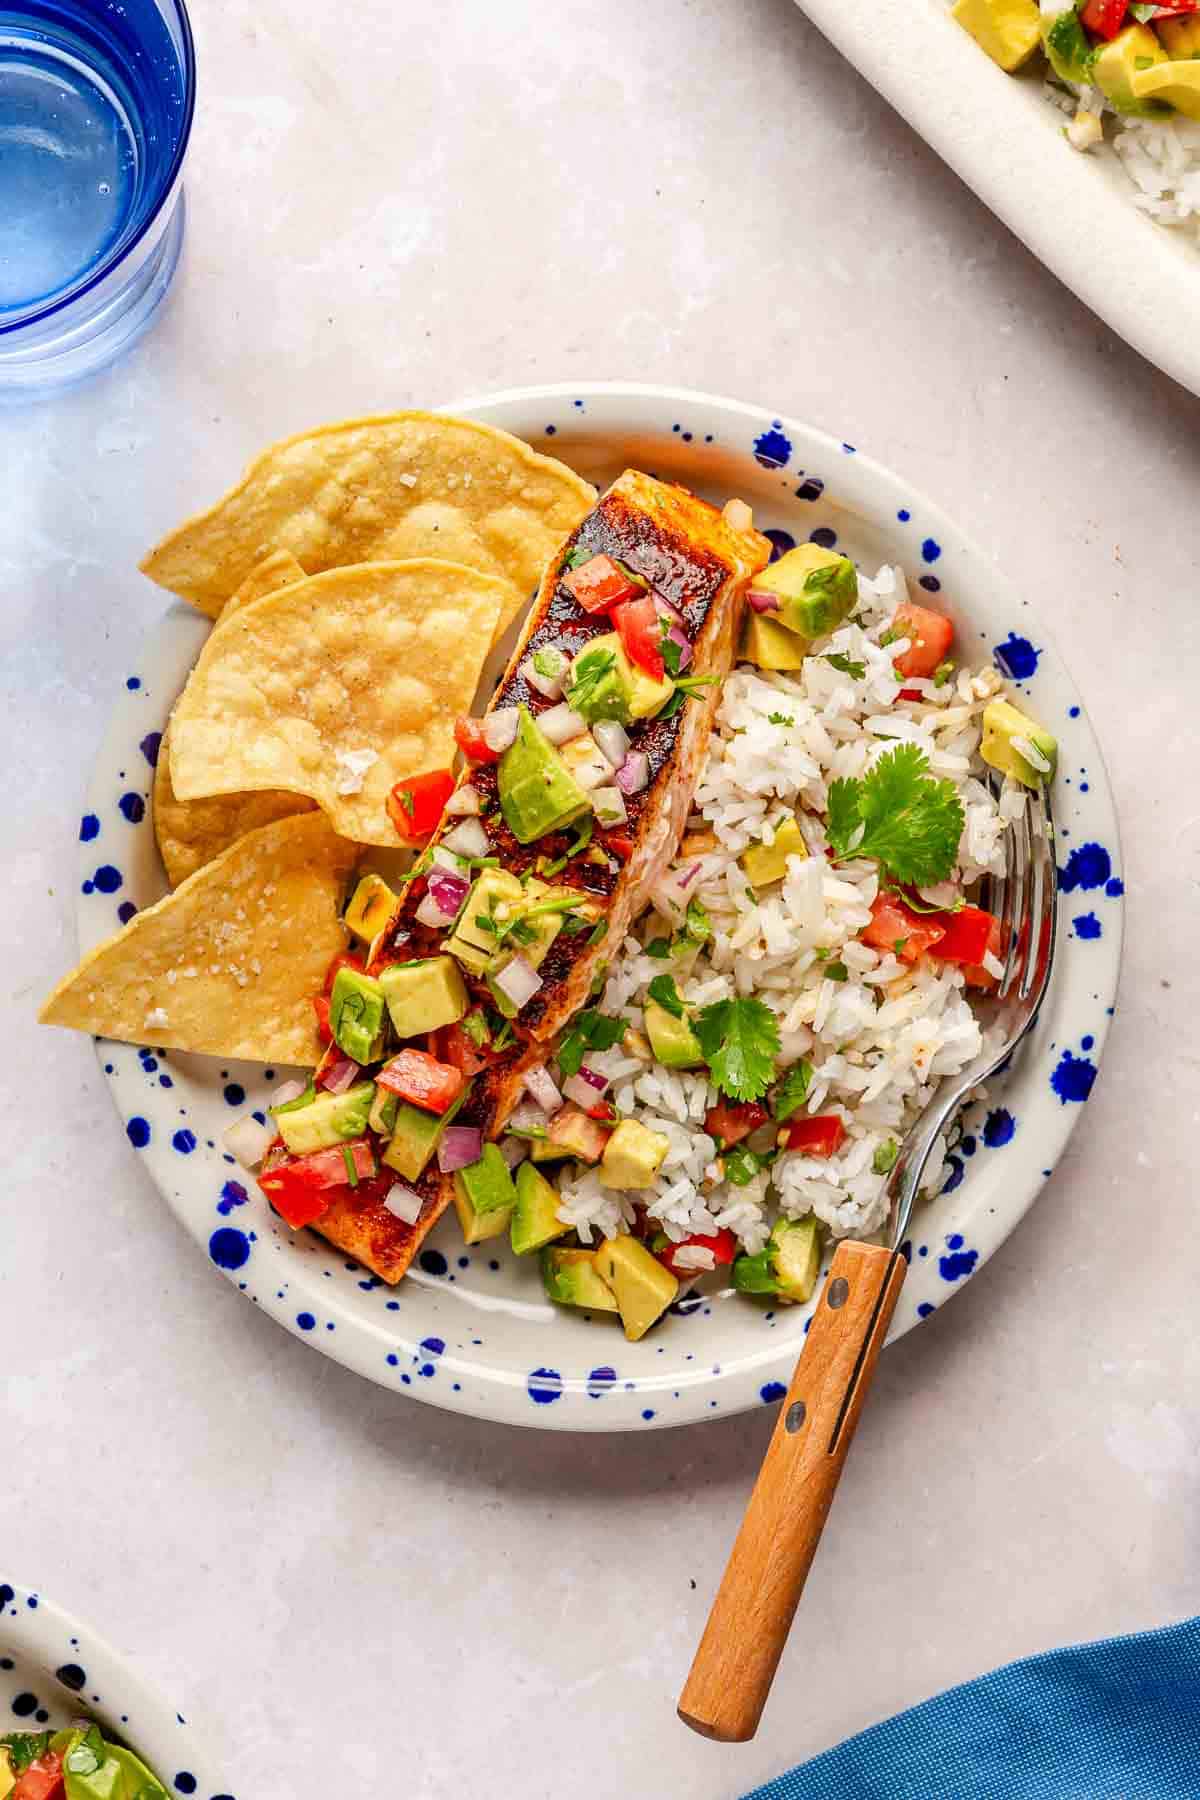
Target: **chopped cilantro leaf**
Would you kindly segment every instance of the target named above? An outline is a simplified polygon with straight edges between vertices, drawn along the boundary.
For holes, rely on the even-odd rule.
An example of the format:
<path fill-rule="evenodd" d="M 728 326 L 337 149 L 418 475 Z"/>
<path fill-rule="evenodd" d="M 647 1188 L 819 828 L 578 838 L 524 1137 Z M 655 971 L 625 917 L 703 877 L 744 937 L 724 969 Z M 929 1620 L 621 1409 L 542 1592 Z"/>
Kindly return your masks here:
<path fill-rule="evenodd" d="M 669 617 L 663 617 L 661 621 L 660 649 L 666 673 L 672 677 L 679 676 L 681 665 L 681 647 L 670 635 L 673 623 Z"/>
<path fill-rule="evenodd" d="M 845 982 L 848 978 L 848 972 L 847 965 L 841 961 L 829 962 L 824 971 L 826 978 L 838 982 Z"/>
<path fill-rule="evenodd" d="M 462 1022 L 463 1029 L 476 1047 L 481 1048 L 488 1044 L 491 1036 L 485 1019 L 479 1011 L 472 1011 L 466 1015 Z"/>
<path fill-rule="evenodd" d="M 591 1008 L 582 1011 L 575 1018 L 559 1047 L 557 1058 L 561 1072 L 568 1077 L 577 1074 L 587 1050 L 604 1051 L 614 1046 L 626 1032 L 626 1020 L 606 1016 Z"/>
<path fill-rule="evenodd" d="M 674 978 L 668 974 L 663 974 L 653 978 L 647 989 L 648 997 L 676 1018 L 683 1018 L 685 1009 L 677 990 Z"/>
<path fill-rule="evenodd" d="M 964 822 L 963 806 L 951 781 L 928 777 L 928 757 L 914 744 L 902 744 L 885 754 L 861 781 L 837 780 L 830 786 L 826 833 L 838 859 L 860 856 L 878 861 L 899 881 L 919 886 L 945 880 L 953 871 Z"/>
<path fill-rule="evenodd" d="M 405 787 L 398 793 L 398 803 L 411 819 L 414 815 L 415 806 L 413 791 Z"/>
<path fill-rule="evenodd" d="M 768 717 L 768 722 L 774 725 L 785 726 L 789 727 L 794 725 L 794 717 L 780 713 L 771 713 Z"/>
<path fill-rule="evenodd" d="M 491 935 L 499 937 L 501 928 L 493 915 L 479 914 L 474 916 L 474 923 L 477 928 Z"/>
<path fill-rule="evenodd" d="M 953 660 L 947 659 L 940 663 L 935 670 L 933 678 L 935 687 L 939 688 L 948 684 L 954 673 L 956 665 Z"/>
<path fill-rule="evenodd" d="M 903 888 L 894 883 L 884 883 L 885 890 L 899 895 L 907 909 L 915 914 L 956 913 L 964 908 L 966 904 L 965 898 L 960 894 L 948 907 L 927 902 L 918 895 L 912 894 L 909 889 Z"/>
<path fill-rule="evenodd" d="M 693 1025 L 716 1086 L 731 1099 L 742 1101 L 759 1099 L 770 1084 L 780 1044 L 777 1017 L 763 1002 L 750 996 L 715 1002 L 698 1011 Z"/>
<path fill-rule="evenodd" d="M 602 919 L 597 922 L 588 936 L 587 945 L 591 947 L 601 942 L 608 933 L 608 919 Z"/>
<path fill-rule="evenodd" d="M 502 937 L 506 939 L 511 937 L 514 942 L 526 946 L 537 941 L 538 932 L 528 921 L 528 917 L 516 916 L 503 930 Z"/>
<path fill-rule="evenodd" d="M 573 570 L 593 559 L 597 552 L 587 547 L 580 545 L 576 545 L 565 555 L 563 566 L 568 569 Z"/>
<path fill-rule="evenodd" d="M 722 1160 L 725 1179 L 736 1186 L 746 1186 L 765 1167 L 769 1166 L 774 1159 L 773 1153 L 758 1153 L 741 1144 L 723 1153 Z"/>
<path fill-rule="evenodd" d="M 650 941 L 645 947 L 645 954 L 656 960 L 665 960 L 670 956 L 672 947 L 670 942 L 667 938 L 660 936 Z"/>
<path fill-rule="evenodd" d="M 773 1098 L 772 1109 L 777 1121 L 782 1122 L 791 1116 L 806 1100 L 813 1074 L 812 1065 L 804 1058 L 787 1070 Z"/>
<path fill-rule="evenodd" d="M 875 1150 L 872 1165 L 873 1172 L 879 1175 L 884 1175 L 890 1172 L 897 1160 L 899 1153 L 899 1143 L 893 1139 L 888 1139 Z"/>
<path fill-rule="evenodd" d="M 713 936 L 711 920 L 706 909 L 697 898 L 693 898 L 687 905 L 685 916 L 686 935 L 695 943 L 701 944 L 709 940 Z"/>
<path fill-rule="evenodd" d="M 51 1733 L 46 1731 L 39 1733 L 28 1733 L 14 1732 L 0 1738 L 0 1747 L 7 1751 L 13 1773 L 19 1774 L 47 1752 L 51 1739 Z"/>
<path fill-rule="evenodd" d="M 573 662 L 567 696 L 570 705 L 582 718 L 590 720 L 592 707 L 600 684 L 616 665 L 615 652 L 603 649 L 587 649 Z"/>
<path fill-rule="evenodd" d="M 566 663 L 566 657 L 562 651 L 554 647 L 545 647 L 536 651 L 533 656 L 533 666 L 536 673 L 545 678 L 552 680 L 560 675 Z"/>
<path fill-rule="evenodd" d="M 836 670 L 847 675 L 854 680 L 860 680 L 865 676 L 866 666 L 864 662 L 852 659 L 844 653 L 825 653 L 822 659 L 826 661 Z"/>
<path fill-rule="evenodd" d="M 342 1150 L 343 1158 L 346 1170 L 347 1181 L 351 1188 L 356 1188 L 359 1184 L 359 1178 L 355 1163 L 354 1153 L 349 1145 L 343 1145 Z"/>

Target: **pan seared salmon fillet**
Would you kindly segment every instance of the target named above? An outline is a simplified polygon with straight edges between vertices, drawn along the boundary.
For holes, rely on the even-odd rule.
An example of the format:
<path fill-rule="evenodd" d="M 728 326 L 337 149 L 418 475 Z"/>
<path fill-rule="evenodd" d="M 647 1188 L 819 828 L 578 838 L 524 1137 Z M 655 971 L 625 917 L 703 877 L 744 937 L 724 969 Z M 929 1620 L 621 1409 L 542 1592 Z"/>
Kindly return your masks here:
<path fill-rule="evenodd" d="M 487 711 L 524 705 L 535 717 L 554 704 L 531 687 L 522 671 L 530 654 L 553 644 L 575 655 L 613 626 L 606 612 L 585 612 L 562 579 L 590 555 L 607 555 L 634 572 L 679 612 L 694 650 L 686 675 L 718 677 L 711 685 L 696 687 L 682 705 L 628 727 L 632 746 L 648 757 L 649 780 L 642 792 L 625 798 L 627 820 L 613 830 L 597 827 L 583 852 L 574 826 L 522 845 L 509 828 L 498 802 L 497 765 L 474 765 L 466 775 L 480 795 L 493 857 L 514 876 L 554 873 L 555 889 L 578 891 L 581 915 L 594 921 L 592 930 L 558 933 L 538 970 L 542 985 L 512 1021 L 512 1040 L 501 1054 L 481 1053 L 471 1090 L 454 1123 L 480 1128 L 485 1140 L 497 1138 L 522 1094 L 525 1071 L 551 1060 L 560 1033 L 601 982 L 607 959 L 646 905 L 650 892 L 677 852 L 706 749 L 722 680 L 733 662 L 745 585 L 768 562 L 771 544 L 746 521 L 745 528 L 683 488 L 630 469 L 611 486 L 549 564 L 510 663 Z M 453 1196 L 453 1180 L 432 1160 L 411 1187 L 423 1200 L 416 1224 L 405 1224 L 384 1207 L 385 1177 L 344 1192 L 313 1227 L 388 1283 L 398 1283 Z M 445 933 L 423 925 L 415 918 L 425 884 L 410 882 L 372 952 L 370 971 L 443 951 Z M 495 1005 L 484 979 L 463 970 L 472 999 Z M 443 819 L 435 844 L 458 820 Z"/>

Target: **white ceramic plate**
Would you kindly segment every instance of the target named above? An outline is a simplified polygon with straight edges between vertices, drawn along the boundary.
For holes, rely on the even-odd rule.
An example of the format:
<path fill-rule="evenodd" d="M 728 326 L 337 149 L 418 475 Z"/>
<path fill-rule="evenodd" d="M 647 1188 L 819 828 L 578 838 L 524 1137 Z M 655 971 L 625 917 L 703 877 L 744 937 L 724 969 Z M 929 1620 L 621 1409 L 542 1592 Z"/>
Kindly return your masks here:
<path fill-rule="evenodd" d="M 1191 238 L 1157 225 L 1131 203 L 1135 191 L 1112 150 L 1081 155 L 1061 137 L 1066 117 L 1044 99 L 1037 76 L 1012 77 L 998 68 L 948 13 L 942 0 L 873 0 L 867 4 L 836 0 L 797 0 L 816 25 L 1048 268 L 1131 345 L 1192 391 L 1200 394 L 1200 340 L 1194 327 L 1200 298 L 1200 254 Z"/>
<path fill-rule="evenodd" d="M 685 392 L 612 385 L 533 389 L 464 402 L 458 407 L 562 457 L 601 486 L 629 463 L 681 481 L 716 500 L 742 494 L 763 528 L 836 542 L 869 570 L 897 560 L 955 616 L 960 655 L 985 660 L 1002 644 L 1034 712 L 1059 737 L 1062 759 L 1058 804 L 1068 871 L 1055 985 L 1027 1055 L 968 1125 L 949 1191 L 921 1212 L 913 1232 L 912 1271 L 892 1329 L 901 1333 L 950 1297 L 1012 1230 L 1056 1164 L 1090 1087 L 1117 985 L 1122 915 L 1117 824 L 1099 750 L 1067 674 L 1044 634 L 983 553 L 906 484 L 848 446 L 762 409 Z M 629 1345 L 610 1321 L 588 1320 L 544 1302 L 536 1269 L 487 1244 L 465 1251 L 453 1215 L 442 1222 L 400 1289 L 392 1291 L 310 1234 L 293 1235 L 275 1219 L 253 1183 L 221 1153 L 221 1132 L 249 1106 L 263 1106 L 283 1072 L 101 1042 L 98 1051 L 131 1140 L 173 1210 L 212 1261 L 256 1303 L 306 1342 L 372 1379 L 443 1407 L 524 1425 L 596 1430 L 656 1427 L 700 1419 L 780 1398 L 802 1340 L 808 1308 L 765 1310 L 729 1292 L 687 1301 L 643 1342 Z M 158 898 L 164 887 L 147 804 L 159 732 L 209 627 L 205 619 L 176 604 L 150 636 L 119 700 L 98 761 L 83 829 L 79 934 L 84 950 L 111 932 L 128 907 Z"/>
<path fill-rule="evenodd" d="M 236 1800 L 226 1786 L 229 1771 L 219 1774 L 212 1755 L 176 1706 L 153 1690 L 135 1669 L 92 1630 L 37 1593 L 0 1578 L 0 1732 L 60 1730 L 79 1717 L 92 1717 L 106 1734 L 125 1743 L 153 1770 L 170 1793 L 202 1800 Z"/>

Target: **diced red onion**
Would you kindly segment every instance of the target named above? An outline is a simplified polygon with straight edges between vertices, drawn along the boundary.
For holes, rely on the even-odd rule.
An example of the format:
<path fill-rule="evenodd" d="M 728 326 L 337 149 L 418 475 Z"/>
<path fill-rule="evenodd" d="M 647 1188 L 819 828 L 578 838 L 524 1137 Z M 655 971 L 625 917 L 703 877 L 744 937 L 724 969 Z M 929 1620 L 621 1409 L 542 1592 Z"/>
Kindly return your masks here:
<path fill-rule="evenodd" d="M 531 1100 L 519 1104 L 510 1115 L 507 1122 L 507 1129 L 515 1133 L 542 1132 L 547 1128 L 547 1114 L 535 1101 Z"/>
<path fill-rule="evenodd" d="M 536 720 L 537 726 L 549 741 L 557 746 L 583 734 L 588 728 L 585 720 L 564 702 L 539 714 Z"/>
<path fill-rule="evenodd" d="M 555 1112 L 562 1104 L 562 1096 L 552 1077 L 543 1065 L 525 1071 L 523 1082 L 525 1089 L 546 1115 Z"/>
<path fill-rule="evenodd" d="M 667 639 L 679 649 L 679 668 L 681 672 L 690 665 L 693 655 L 693 647 L 685 633 L 680 627 L 672 625 L 667 634 Z"/>
<path fill-rule="evenodd" d="M 489 854 L 490 842 L 482 824 L 476 818 L 467 818 L 444 837 L 442 841 L 444 847 L 457 855 L 468 857 L 481 857 Z"/>
<path fill-rule="evenodd" d="M 620 721 L 605 720 L 596 723 L 592 729 L 593 738 L 604 757 L 614 769 L 619 769 L 624 761 L 629 751 L 629 738 Z"/>
<path fill-rule="evenodd" d="M 623 795 L 617 786 L 598 786 L 592 790 L 590 796 L 597 820 L 603 827 L 609 827 L 627 822 L 627 813 Z"/>
<path fill-rule="evenodd" d="M 529 1154 L 529 1141 L 523 1138 L 514 1136 L 509 1136 L 502 1139 L 499 1145 L 500 1152 L 511 1173 Z"/>
<path fill-rule="evenodd" d="M 492 753 L 501 754 L 509 748 L 515 740 L 519 722 L 519 709 L 513 705 L 495 710 L 484 717 L 482 724 L 482 735 Z"/>
<path fill-rule="evenodd" d="M 459 786 L 451 795 L 446 804 L 445 811 L 449 817 L 461 817 L 478 814 L 481 802 L 479 793 L 470 782 L 466 782 Z"/>
<path fill-rule="evenodd" d="M 298 1098 L 305 1092 L 307 1084 L 298 1080 L 293 1079 L 279 1084 L 275 1089 L 271 1104 L 275 1108 L 285 1105 Z"/>
<path fill-rule="evenodd" d="M 649 758 L 645 752 L 630 752 L 616 772 L 615 779 L 616 785 L 624 795 L 631 796 L 645 790 L 649 782 Z"/>
<path fill-rule="evenodd" d="M 344 1093 L 352 1085 L 360 1071 L 360 1064 L 347 1057 L 341 1057 L 336 1061 L 330 1064 L 321 1078 L 321 1085 L 328 1091 L 336 1095 Z"/>
<path fill-rule="evenodd" d="M 585 1110 L 595 1105 L 603 1095 L 608 1086 L 608 1079 L 596 1070 L 583 1063 L 576 1074 L 564 1084 L 564 1095 Z"/>
<path fill-rule="evenodd" d="M 752 587 L 747 590 L 747 600 L 752 610 L 759 614 L 774 612 L 780 610 L 780 596 L 770 591 L 763 589 L 756 589 Z"/>
<path fill-rule="evenodd" d="M 558 700 L 562 695 L 570 663 L 565 653 L 555 647 L 550 647 L 560 660 L 559 672 L 554 675 L 544 675 L 535 668 L 534 654 L 526 658 L 521 671 L 530 687 L 550 700 Z"/>
<path fill-rule="evenodd" d="M 519 1011 L 539 991 L 543 984 L 542 980 L 525 956 L 517 954 L 498 972 L 492 976 L 493 983 Z"/>
<path fill-rule="evenodd" d="M 660 593 L 655 592 L 653 596 L 654 605 L 660 618 L 666 618 L 682 629 L 684 628 L 684 616 L 680 610 Z"/>
<path fill-rule="evenodd" d="M 423 1203 L 420 1195 L 402 1183 L 396 1182 L 391 1187 L 383 1202 L 384 1207 L 403 1222 L 409 1225 L 415 1225 L 419 1219 Z"/>
<path fill-rule="evenodd" d="M 470 888 L 470 881 L 464 875 L 439 868 L 433 868 L 428 877 L 428 894 L 434 898 L 447 919 L 452 920 L 457 914 Z"/>
<path fill-rule="evenodd" d="M 698 874 L 702 864 L 697 861 L 678 871 L 675 878 L 680 889 L 686 889 Z"/>
<path fill-rule="evenodd" d="M 261 1164 L 276 1134 L 273 1126 L 263 1125 L 249 1113 L 224 1132 L 222 1140 L 225 1147 L 244 1169 L 253 1170 Z"/>
<path fill-rule="evenodd" d="M 483 1154 L 483 1141 L 481 1128 L 468 1126 L 448 1126 L 442 1133 L 438 1147 L 438 1164 L 442 1173 L 451 1173 L 478 1161 Z"/>
<path fill-rule="evenodd" d="M 414 915 L 417 922 L 435 930 L 442 929 L 451 922 L 434 897 L 427 893 L 420 902 Z"/>

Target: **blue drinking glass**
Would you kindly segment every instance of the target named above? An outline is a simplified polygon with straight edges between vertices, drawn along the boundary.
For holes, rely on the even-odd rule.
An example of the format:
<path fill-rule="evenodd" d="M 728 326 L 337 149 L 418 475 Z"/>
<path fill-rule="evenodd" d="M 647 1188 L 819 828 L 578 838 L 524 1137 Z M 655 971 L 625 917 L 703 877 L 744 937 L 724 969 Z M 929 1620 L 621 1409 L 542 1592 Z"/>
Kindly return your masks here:
<path fill-rule="evenodd" d="M 179 258 L 184 226 L 182 171 L 194 110 L 196 58 L 184 0 L 0 0 L 0 398 L 25 397 L 93 372 L 108 362 L 144 329 L 168 289 Z"/>

